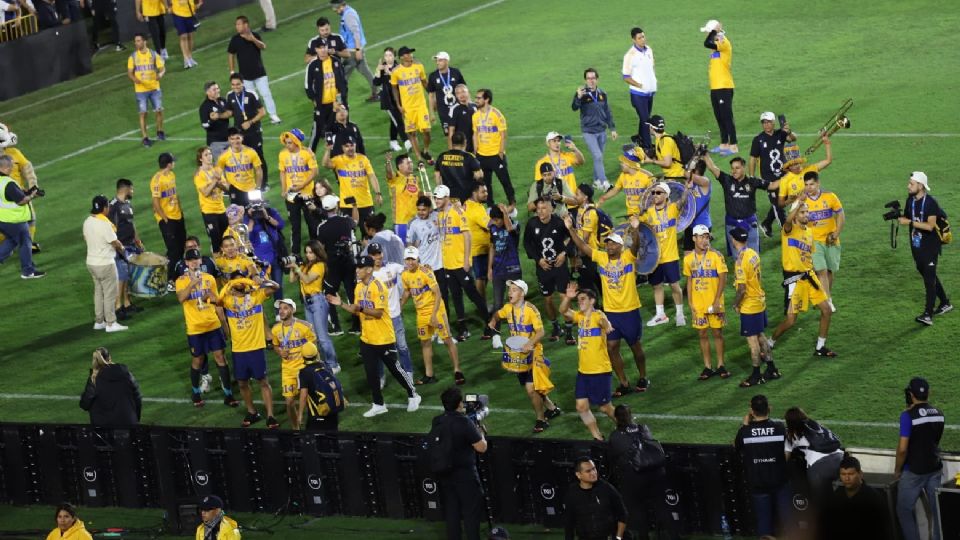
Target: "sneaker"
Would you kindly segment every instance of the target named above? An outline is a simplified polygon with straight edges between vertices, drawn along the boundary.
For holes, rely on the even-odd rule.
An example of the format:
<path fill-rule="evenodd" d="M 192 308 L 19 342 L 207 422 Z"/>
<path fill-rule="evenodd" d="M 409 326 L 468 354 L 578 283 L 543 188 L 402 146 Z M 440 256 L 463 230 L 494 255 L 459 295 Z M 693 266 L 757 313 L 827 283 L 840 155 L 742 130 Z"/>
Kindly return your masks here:
<path fill-rule="evenodd" d="M 652 327 L 664 324 L 669 322 L 669 317 L 664 314 L 662 314 L 654 317 L 647 322 L 646 326 Z"/>
<path fill-rule="evenodd" d="M 331 372 L 335 375 L 338 375 L 341 371 L 341 366 L 338 364 L 331 368 Z"/>
<path fill-rule="evenodd" d="M 537 420 L 533 428 L 532 433 L 542 433 L 545 429 L 549 427 L 549 423 L 544 420 Z"/>
<path fill-rule="evenodd" d="M 280 424 L 273 416 L 268 416 L 266 423 L 268 429 L 275 429 L 279 428 Z"/>
<path fill-rule="evenodd" d="M 165 48 L 160 50 L 160 55 L 164 60 L 167 60 L 169 56 L 167 51 Z"/>
<path fill-rule="evenodd" d="M 119 332 L 128 330 L 128 326 L 123 326 L 116 322 L 109 324 L 105 327 L 105 332 L 110 333 Z"/>
<path fill-rule="evenodd" d="M 360 335 L 361 333 L 361 329 L 359 323 L 357 322 L 356 324 L 352 325 L 349 331 L 349 334 L 354 335 Z"/>
<path fill-rule="evenodd" d="M 546 410 L 544 414 L 547 420 L 551 420 L 561 415 L 563 412 L 559 406 L 557 406 L 552 410 Z"/>
<path fill-rule="evenodd" d="M 142 145 L 147 148 L 151 147 L 154 143 L 148 138 L 150 137 L 144 137 L 142 140 Z"/>
<path fill-rule="evenodd" d="M 201 393 L 207 393 L 210 389 L 210 384 L 212 380 L 212 376 L 208 374 L 204 374 L 206 375 L 201 375 L 200 382 L 200 389 Z"/>
<path fill-rule="evenodd" d="M 174 283 L 173 281 L 169 281 L 166 288 L 167 292 L 174 293 L 176 292 L 176 288 Z"/>
<path fill-rule="evenodd" d="M 166 139 L 167 139 L 164 131 L 157 131 L 156 138 L 161 141 L 166 141 Z"/>
<path fill-rule="evenodd" d="M 363 413 L 363 417 L 369 418 L 386 413 L 389 410 L 383 405 L 372 404 L 371 408 L 367 411 Z"/>
<path fill-rule="evenodd" d="M 697 379 L 701 381 L 706 380 L 718 374 L 717 372 L 709 368 L 705 368 L 701 372 Z"/>
<path fill-rule="evenodd" d="M 764 237 L 769 238 L 772 236 L 772 224 L 764 222 L 760 226 L 760 230 Z"/>
<path fill-rule="evenodd" d="M 269 114 L 270 122 L 270 123 L 276 125 L 276 124 L 280 124 L 282 121 L 279 116 L 275 114 L 271 114 L 270 116 Z"/>
<path fill-rule="evenodd" d="M 340 336 L 344 334 L 344 332 L 341 327 L 332 327 L 327 333 L 331 336 Z"/>
<path fill-rule="evenodd" d="M 471 335 L 467 329 L 465 325 L 460 327 L 460 331 L 456 337 L 457 341 L 462 342 L 466 341 Z"/>
<path fill-rule="evenodd" d="M 766 382 L 763 376 L 759 375 L 752 375 L 748 378 L 743 381 L 738 385 L 742 388 L 746 388 L 764 384 Z"/>
<path fill-rule="evenodd" d="M 838 356 L 838 354 L 825 346 L 815 350 L 814 355 L 819 357 L 823 357 L 834 358 Z"/>
<path fill-rule="evenodd" d="M 573 334 L 572 327 L 567 327 L 565 334 L 565 345 L 576 345 L 577 341 Z"/>
<path fill-rule="evenodd" d="M 195 60 L 192 57 L 190 60 L 192 67 L 198 67 L 199 65 L 199 63 Z"/>
<path fill-rule="evenodd" d="M 404 141 L 404 147 L 407 152 L 411 151 L 412 147 L 412 145 L 408 138 L 407 140 Z"/>
<path fill-rule="evenodd" d="M 781 378 L 782 376 L 781 372 L 777 368 L 768 365 L 764 373 L 763 378 L 766 380 L 775 380 Z"/>
<path fill-rule="evenodd" d="M 641 378 L 637 381 L 636 388 L 637 392 L 646 392 L 649 388 L 651 384 L 650 379 L 643 377 L 645 378 Z"/>
<path fill-rule="evenodd" d="M 407 412 L 413 412 L 417 411 L 423 398 L 418 394 L 416 394 L 412 397 L 408 398 Z"/>
<path fill-rule="evenodd" d="M 41 253 L 42 250 L 40 244 L 36 242 L 32 242 L 31 246 L 31 250 L 32 254 L 36 254 Z"/>
<path fill-rule="evenodd" d="M 248 427 L 253 424 L 260 421 L 262 418 L 260 414 L 256 412 L 252 413 L 247 413 L 244 418 L 241 425 L 243 427 Z"/>
<path fill-rule="evenodd" d="M 616 388 L 612 394 L 612 398 L 617 398 L 622 397 L 633 392 L 633 388 L 628 385 L 621 385 Z"/>
<path fill-rule="evenodd" d="M 380 102 L 380 96 L 377 94 L 371 94 L 366 100 L 367 103 L 371 103 Z"/>
<path fill-rule="evenodd" d="M 949 312 L 953 310 L 952 304 L 948 303 L 943 303 L 934 311 L 934 315 L 942 315 Z"/>
<path fill-rule="evenodd" d="M 559 324 L 555 322 L 553 326 L 552 332 L 549 338 L 549 342 L 554 342 L 558 341 L 563 335 L 563 328 Z"/>
<path fill-rule="evenodd" d="M 229 395 L 225 395 L 223 401 L 224 405 L 233 408 L 239 406 L 239 402 L 232 393 Z"/>
<path fill-rule="evenodd" d="M 715 372 L 716 375 L 722 379 L 725 379 L 730 377 L 731 375 L 729 371 L 727 370 L 725 366 L 720 366 Z"/>
<path fill-rule="evenodd" d="M 192 402 L 195 407 L 200 408 L 198 407 L 203 407 L 205 403 L 201 393 L 193 393 L 192 396 Z"/>
<path fill-rule="evenodd" d="M 679 327 L 684 327 L 686 323 L 685 318 L 685 317 L 682 313 L 678 313 L 675 318 L 676 326 Z"/>
<path fill-rule="evenodd" d="M 924 313 L 915 318 L 915 321 L 923 325 L 932 326 L 933 324 L 932 316 L 928 313 Z"/>
<path fill-rule="evenodd" d="M 96 322 L 93 326 L 93 330 L 103 330 L 108 326 L 104 323 L 100 322 Z"/>
<path fill-rule="evenodd" d="M 276 30 L 276 28 L 269 28 L 265 26 L 262 27 L 258 30 L 263 33 L 271 32 Z"/>
<path fill-rule="evenodd" d="M 183 68 L 184 70 L 188 70 L 193 67 L 189 61 L 185 61 L 183 65 Z"/>
<path fill-rule="evenodd" d="M 45 272 L 39 271 L 34 270 L 32 273 L 28 274 L 21 274 L 21 278 L 24 279 L 36 279 L 43 278 L 46 274 Z"/>
<path fill-rule="evenodd" d="M 722 146 L 718 145 L 710 150 L 710 153 L 715 153 L 723 155 L 728 151 L 728 149 Z"/>
<path fill-rule="evenodd" d="M 399 143 L 395 140 L 391 140 L 389 144 L 391 151 L 396 152 L 401 152 L 402 148 Z"/>

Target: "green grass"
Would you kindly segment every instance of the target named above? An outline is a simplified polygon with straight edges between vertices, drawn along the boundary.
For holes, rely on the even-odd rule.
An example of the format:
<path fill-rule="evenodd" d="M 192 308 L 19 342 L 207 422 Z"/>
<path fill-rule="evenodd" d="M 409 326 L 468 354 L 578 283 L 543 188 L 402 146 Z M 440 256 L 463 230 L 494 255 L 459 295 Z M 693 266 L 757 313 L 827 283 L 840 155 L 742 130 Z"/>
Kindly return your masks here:
<path fill-rule="evenodd" d="M 920 310 L 923 291 L 906 244 L 891 251 L 881 213 L 886 200 L 903 199 L 908 172 L 925 169 L 937 198 L 949 213 L 960 207 L 960 196 L 949 187 L 960 122 L 955 96 L 960 54 L 951 44 L 960 15 L 929 1 L 907 5 L 889 0 L 872 3 L 870 9 L 817 0 L 796 11 L 772 4 L 729 5 L 721 17 L 735 47 L 736 113 L 742 150 L 747 151 L 761 110 L 785 112 L 806 148 L 815 132 L 846 98 L 853 97 L 852 130 L 835 137 L 835 162 L 823 175 L 824 188 L 838 193 L 846 208 L 843 265 L 833 293 L 839 310 L 834 317 L 828 344 L 841 354 L 836 362 L 811 358 L 818 317 L 808 312 L 777 346 L 776 355 L 785 378 L 762 387 L 778 415 L 797 404 L 835 429 L 849 446 L 893 447 L 897 437 L 894 423 L 902 406 L 902 389 L 911 376 L 923 374 L 932 382 L 934 402 L 951 414 L 960 402 L 952 387 L 958 373 L 953 345 L 960 315 L 949 314 L 927 329 L 911 321 Z M 93 347 L 105 345 L 136 374 L 147 398 L 187 398 L 189 393 L 181 311 L 172 296 L 141 303 L 148 309 L 132 321 L 128 332 L 111 335 L 92 332 L 91 282 L 84 266 L 80 227 L 95 193 L 112 193 L 116 177 L 135 180 L 138 227 L 149 249 L 162 252 L 162 242 L 150 215 L 147 185 L 161 150 L 179 155 L 178 173 L 189 232 L 203 234 L 190 179 L 196 140 L 173 140 L 144 150 L 133 136 L 117 137 L 137 127 L 131 84 L 123 77 L 86 87 L 125 69 L 126 55 L 106 51 L 95 58 L 95 74 L 2 104 L 0 118 L 20 135 L 21 148 L 37 167 L 48 197 L 39 202 L 39 267 L 50 274 L 45 280 L 18 283 L 15 258 L 0 268 L 3 283 L 0 364 L 9 375 L 0 380 L 0 394 L 80 395 Z M 401 11 L 386 1 L 357 1 L 375 55 L 385 44 L 414 46 L 428 68 L 433 51 L 448 50 L 473 89 L 489 87 L 510 125 L 509 159 L 518 192 L 525 193 L 548 130 L 578 134 L 578 118 L 568 104 L 585 66 L 598 68 L 623 137 L 635 130 L 635 116 L 617 75 L 631 25 L 642 24 L 656 53 L 660 88 L 655 109 L 667 118 L 668 129 L 697 134 L 716 129 L 708 101 L 706 55 L 697 26 L 717 15 L 694 2 L 675 2 L 668 15 L 651 12 L 635 19 L 636 3 L 610 1 L 589 9 L 569 0 L 554 0 L 546 11 L 540 3 L 506 0 L 449 22 L 469 4 L 408 0 Z M 702 363 L 693 330 L 663 326 L 646 331 L 644 341 L 653 388 L 648 394 L 625 399 L 665 442 L 729 443 L 753 391 L 735 386 L 749 368 L 748 352 L 733 323 L 726 332 L 730 381 L 695 382 Z M 273 183 L 279 132 L 297 126 L 308 131 L 311 108 L 300 87 L 303 43 L 314 34 L 313 20 L 328 9 L 304 0 L 288 0 L 277 6 L 281 18 L 304 12 L 266 37 L 265 61 L 284 125 L 264 127 Z M 238 10 L 207 18 L 197 36 L 200 68 L 184 72 L 174 56 L 163 84 L 168 134 L 174 138 L 202 138 L 196 118 L 203 80 L 216 78 L 225 86 L 225 43 Z M 496 411 L 488 421 L 493 435 L 527 436 L 533 420 L 526 397 L 485 346 L 474 338 L 460 347 L 471 392 L 489 393 Z M 236 426 L 243 414 L 212 403 L 200 411 L 181 403 L 147 403 L 143 422 L 169 425 Z M 86 417 L 73 400 L 0 398 L 4 421 L 85 423 Z M 367 421 L 354 408 L 343 420 L 343 429 L 425 432 L 435 411 L 395 412 Z M 564 409 L 572 410 L 576 356 L 571 348 L 548 343 L 557 389 L 552 395 Z M 362 127 L 371 156 L 386 151 L 386 118 L 376 105 L 354 103 L 353 120 Z M 344 336 L 334 340 L 345 366 L 343 381 L 353 401 L 369 401 L 356 353 L 356 337 Z M 763 241 L 763 262 L 772 323 L 780 322 L 779 241 Z M 588 435 L 575 414 L 565 414 L 542 436 L 583 438 Z M 940 275 L 949 293 L 960 285 L 954 245 L 946 247 Z M 438 394 L 450 380 L 444 351 L 437 353 L 442 383 L 424 390 L 425 404 L 439 405 Z M 960 434 L 955 425 L 945 433 L 944 448 L 960 450 Z M 385 393 L 389 403 L 402 402 L 402 391 L 392 382 Z M 78 92 L 25 110 L 16 109 L 69 90 Z M 644 318 L 651 316 L 652 292 L 641 288 Z M 270 354 L 271 380 L 279 387 L 279 361 Z M 365 94 L 364 80 L 353 76 L 355 102 Z M 617 143 L 607 151 L 607 170 L 615 170 Z M 714 223 L 723 219 L 719 195 L 712 206 Z M 587 164 L 577 170 L 581 179 L 591 176 Z M 280 207 L 277 190 L 268 193 L 273 204 Z M 103 140 L 99 147 L 62 159 Z M 898 133 L 948 134 L 900 137 Z M 622 198 L 607 207 L 619 211 Z"/>

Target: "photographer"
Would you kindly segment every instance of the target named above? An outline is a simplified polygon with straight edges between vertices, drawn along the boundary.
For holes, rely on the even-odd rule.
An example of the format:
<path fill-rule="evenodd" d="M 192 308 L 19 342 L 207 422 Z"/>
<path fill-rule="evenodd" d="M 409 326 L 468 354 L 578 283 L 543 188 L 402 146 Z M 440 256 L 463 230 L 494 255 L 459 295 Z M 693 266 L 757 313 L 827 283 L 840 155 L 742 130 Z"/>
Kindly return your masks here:
<path fill-rule="evenodd" d="M 448 438 L 446 446 L 450 450 L 443 467 L 434 463 L 434 468 L 446 468 L 438 472 L 438 482 L 442 493 L 448 539 L 461 539 L 461 520 L 467 540 L 479 540 L 479 530 L 483 507 L 483 492 L 476 464 L 476 453 L 486 453 L 488 444 L 478 426 L 464 414 L 463 394 L 458 387 L 450 387 L 441 394 L 441 401 L 445 412 L 433 419 L 431 433 Z"/>
<path fill-rule="evenodd" d="M 937 265 L 942 243 L 939 233 L 938 219 L 945 219 L 946 215 L 940 207 L 938 201 L 928 194 L 930 190 L 926 173 L 917 171 L 912 173 L 908 185 L 909 196 L 905 203 L 904 213 L 899 219 L 900 224 L 909 226 L 911 250 L 918 271 L 922 276 L 926 292 L 924 312 L 914 319 L 919 323 L 929 326 L 933 325 L 933 316 L 947 313 L 953 308 L 937 275 Z M 940 305 L 934 310 L 934 299 L 939 299 Z"/>
<path fill-rule="evenodd" d="M 338 262 L 327 267 L 324 283 L 324 293 L 335 294 L 343 286 L 348 302 L 353 304 L 356 281 L 355 233 L 356 221 L 350 217 L 340 214 L 339 208 L 340 200 L 334 195 L 327 195 L 322 198 L 322 207 L 327 216 L 326 220 L 316 228 L 316 237 L 323 246 L 329 260 Z M 330 310 L 331 336 L 343 335 L 336 310 Z M 351 333 L 359 333 L 359 319 L 351 317 L 352 323 Z M 356 217 L 355 206 L 353 212 Z"/>
<path fill-rule="evenodd" d="M 269 267 L 269 279 L 281 285 L 274 293 L 275 301 L 283 298 L 282 288 L 283 266 L 280 258 L 287 254 L 285 242 L 282 232 L 285 222 L 277 211 L 269 206 L 266 202 L 252 204 L 247 207 L 245 221 L 249 231 L 249 236 L 255 259 L 261 261 Z"/>
<path fill-rule="evenodd" d="M 137 381 L 124 364 L 114 364 L 106 347 L 98 347 L 93 354 L 92 365 L 85 389 L 80 400 L 80 407 L 89 412 L 91 426 L 130 427 L 139 424 L 142 407 L 142 396 Z"/>
<path fill-rule="evenodd" d="M 32 241 L 28 224 L 31 219 L 31 213 L 29 203 L 34 199 L 43 196 L 44 192 L 35 186 L 24 193 L 10 176 L 13 169 L 13 160 L 8 154 L 0 155 L 0 232 L 6 237 L 0 244 L 0 263 L 10 256 L 15 248 L 18 248 L 21 268 L 21 278 L 26 279 L 43 278 L 46 272 L 37 271 L 32 260 Z"/>
<path fill-rule="evenodd" d="M 941 482 L 943 464 L 940 457 L 939 443 L 944 429 L 944 416 L 942 411 L 928 403 L 930 388 L 929 383 L 923 378 L 915 376 L 904 390 L 907 408 L 900 416 L 900 436 L 897 449 L 894 473 L 898 481 L 896 510 L 905 540 L 920 540 L 914 509 L 921 492 L 925 492 L 929 512 L 927 522 L 932 524 L 933 533 L 928 537 L 932 540 L 940 540 L 937 490 Z"/>

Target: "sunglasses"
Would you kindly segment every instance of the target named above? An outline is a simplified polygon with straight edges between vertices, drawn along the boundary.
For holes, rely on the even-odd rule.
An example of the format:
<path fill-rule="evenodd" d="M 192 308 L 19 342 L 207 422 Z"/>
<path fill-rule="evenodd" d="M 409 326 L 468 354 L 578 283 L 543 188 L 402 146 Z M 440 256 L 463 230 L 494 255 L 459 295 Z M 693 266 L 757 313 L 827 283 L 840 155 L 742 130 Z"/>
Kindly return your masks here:
<path fill-rule="evenodd" d="M 654 195 L 665 195 L 665 192 L 663 191 L 652 191 L 654 192 L 650 192 Z"/>

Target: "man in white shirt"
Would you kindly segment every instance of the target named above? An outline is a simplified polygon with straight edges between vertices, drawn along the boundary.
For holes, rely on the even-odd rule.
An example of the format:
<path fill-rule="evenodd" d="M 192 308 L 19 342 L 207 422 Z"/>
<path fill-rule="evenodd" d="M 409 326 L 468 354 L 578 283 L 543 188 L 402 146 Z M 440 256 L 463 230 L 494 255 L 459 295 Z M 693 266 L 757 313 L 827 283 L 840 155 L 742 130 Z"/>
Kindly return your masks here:
<path fill-rule="evenodd" d="M 388 301 L 389 315 L 393 324 L 398 355 L 402 369 L 413 376 L 413 367 L 410 352 L 406 340 L 400 301 L 402 285 L 399 278 L 404 269 L 404 265 L 386 261 L 383 248 L 378 242 L 371 242 L 367 247 L 367 253 L 374 261 L 374 277 L 386 285 L 389 291 Z M 386 381 L 381 363 L 380 371 L 381 389 Z"/>
<path fill-rule="evenodd" d="M 90 214 L 83 224 L 83 235 L 87 248 L 86 264 L 94 282 L 95 324 L 93 330 L 104 330 L 109 333 L 127 330 L 126 326 L 121 325 L 116 321 L 115 305 L 118 293 L 118 277 L 115 259 L 118 255 L 126 260 L 125 249 L 116 236 L 116 228 L 108 218 L 109 202 L 105 196 L 98 195 L 93 198 Z"/>
<path fill-rule="evenodd" d="M 639 118 L 638 138 L 634 141 L 648 149 L 651 145 L 650 134 L 646 124 L 652 111 L 654 96 L 657 90 L 657 80 L 654 67 L 654 57 L 652 49 L 647 44 L 644 31 L 640 27 L 635 27 L 630 31 L 633 43 L 624 56 L 622 72 L 623 80 L 629 87 L 631 102 Z"/>

